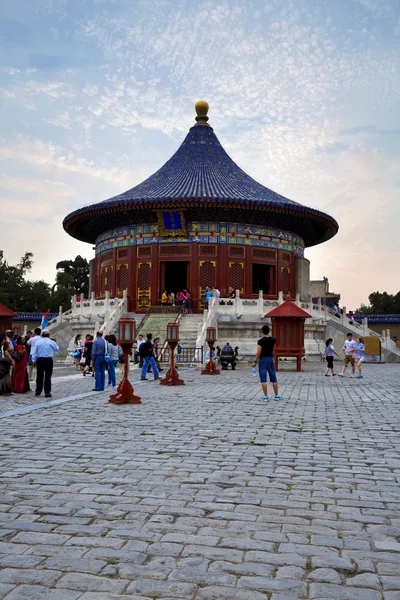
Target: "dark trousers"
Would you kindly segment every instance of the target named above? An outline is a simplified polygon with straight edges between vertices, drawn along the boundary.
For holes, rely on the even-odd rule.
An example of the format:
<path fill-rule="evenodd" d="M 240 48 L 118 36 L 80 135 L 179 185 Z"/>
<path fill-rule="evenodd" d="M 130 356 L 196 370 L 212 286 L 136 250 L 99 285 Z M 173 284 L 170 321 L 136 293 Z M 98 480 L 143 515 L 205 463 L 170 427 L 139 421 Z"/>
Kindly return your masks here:
<path fill-rule="evenodd" d="M 38 358 L 36 364 L 37 373 L 36 382 L 36 394 L 41 394 L 43 387 L 43 381 L 44 383 L 44 391 L 46 395 L 51 393 L 51 378 L 53 370 L 53 358 Z"/>

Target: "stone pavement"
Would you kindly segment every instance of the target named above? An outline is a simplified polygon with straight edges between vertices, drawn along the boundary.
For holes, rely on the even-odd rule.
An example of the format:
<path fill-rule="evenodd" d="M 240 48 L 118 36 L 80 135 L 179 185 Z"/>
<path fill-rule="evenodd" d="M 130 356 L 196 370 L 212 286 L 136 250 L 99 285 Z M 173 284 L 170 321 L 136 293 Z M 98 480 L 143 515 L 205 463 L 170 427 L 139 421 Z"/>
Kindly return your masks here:
<path fill-rule="evenodd" d="M 356 600 L 400 600 L 400 464 L 399 455 L 400 369 L 398 365 L 366 365 L 364 380 L 323 377 L 324 364 L 306 364 L 303 374 L 282 370 L 278 376 L 285 401 L 261 403 L 259 386 L 249 369 L 208 377 L 190 369 L 182 372 L 187 386 L 167 389 L 151 381 L 135 385 L 135 392 L 142 396 L 143 405 L 117 407 L 107 403 L 107 394 L 85 396 L 51 407 L 0 419 L 0 598 L 8 600 L 150 600 L 293 600 L 297 599 Z M 54 397 L 89 391 L 94 380 L 61 374 L 54 382 Z"/>

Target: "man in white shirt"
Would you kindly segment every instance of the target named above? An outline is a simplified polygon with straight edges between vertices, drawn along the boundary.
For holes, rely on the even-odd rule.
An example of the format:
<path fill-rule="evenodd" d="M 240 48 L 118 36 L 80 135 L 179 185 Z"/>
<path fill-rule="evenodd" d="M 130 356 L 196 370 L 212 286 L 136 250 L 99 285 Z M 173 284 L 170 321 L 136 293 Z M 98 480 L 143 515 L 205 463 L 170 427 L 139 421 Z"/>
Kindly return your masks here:
<path fill-rule="evenodd" d="M 49 331 L 45 329 L 42 333 L 42 337 L 39 337 L 32 351 L 32 361 L 36 364 L 37 370 L 36 387 L 35 396 L 40 396 L 44 386 L 45 398 L 51 398 L 51 379 L 53 368 L 53 360 L 54 352 L 58 352 L 59 348 L 55 341 L 49 339 Z"/>
<path fill-rule="evenodd" d="M 351 377 L 354 377 L 355 371 L 355 366 L 354 355 L 356 351 L 357 345 L 353 338 L 352 333 L 348 333 L 347 338 L 344 342 L 343 349 L 345 353 L 344 362 L 343 360 L 342 372 L 338 374 L 343 377 L 348 364 L 351 363 L 352 372 Z"/>
<path fill-rule="evenodd" d="M 35 328 L 33 333 L 27 343 L 30 347 L 30 351 L 28 363 L 28 376 L 30 381 L 33 381 L 33 368 L 37 365 L 32 361 L 33 350 L 35 346 L 35 345 L 40 338 L 41 332 L 41 328 L 37 327 L 39 328 Z"/>
<path fill-rule="evenodd" d="M 143 359 L 140 355 L 140 347 L 143 342 L 144 342 L 143 335 L 139 334 L 137 339 L 135 352 L 134 353 L 134 360 L 135 364 L 139 364 L 139 368 L 142 368 L 143 364 Z"/>

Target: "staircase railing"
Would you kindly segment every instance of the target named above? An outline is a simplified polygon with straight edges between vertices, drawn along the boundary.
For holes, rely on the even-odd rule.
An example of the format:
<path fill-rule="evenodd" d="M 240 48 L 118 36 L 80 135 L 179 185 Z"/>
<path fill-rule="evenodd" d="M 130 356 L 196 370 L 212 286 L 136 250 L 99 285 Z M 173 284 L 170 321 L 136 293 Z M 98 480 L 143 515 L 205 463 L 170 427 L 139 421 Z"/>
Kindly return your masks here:
<path fill-rule="evenodd" d="M 198 336 L 196 342 L 196 349 L 202 348 L 204 354 L 207 350 L 206 338 L 207 328 L 210 327 L 214 327 L 217 329 L 218 320 L 217 320 L 219 301 L 215 294 L 209 299 L 208 309 L 204 310 L 203 317 L 203 322 L 199 331 Z M 197 363 L 198 358 L 196 355 L 194 358 Z M 218 337 L 218 331 L 217 334 Z"/>

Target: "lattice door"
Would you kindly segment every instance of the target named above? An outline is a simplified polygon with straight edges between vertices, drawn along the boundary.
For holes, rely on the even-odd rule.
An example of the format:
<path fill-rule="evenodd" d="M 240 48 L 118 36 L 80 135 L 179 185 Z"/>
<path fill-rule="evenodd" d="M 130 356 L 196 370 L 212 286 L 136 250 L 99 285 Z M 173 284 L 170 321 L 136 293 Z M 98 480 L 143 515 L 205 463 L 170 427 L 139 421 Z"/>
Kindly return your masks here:
<path fill-rule="evenodd" d="M 212 287 L 216 285 L 216 261 L 200 261 L 199 266 L 199 303 L 202 307 L 204 304 L 205 290 L 206 286 L 212 286 Z"/>
<path fill-rule="evenodd" d="M 229 265 L 229 285 L 235 290 L 240 290 L 240 293 L 244 293 L 244 264 L 237 262 L 230 262 Z"/>
<path fill-rule="evenodd" d="M 290 283 L 290 268 L 288 267 L 282 267 L 281 270 L 281 285 L 284 298 L 286 296 L 291 296 Z"/>
<path fill-rule="evenodd" d="M 147 310 L 150 305 L 151 299 L 151 263 L 139 263 L 137 273 L 137 310 Z"/>
<path fill-rule="evenodd" d="M 107 267 L 101 268 L 100 275 L 100 296 L 104 296 L 106 291 L 110 292 L 111 294 L 112 290 L 113 267 L 111 266 Z"/>
<path fill-rule="evenodd" d="M 117 294 L 120 295 L 124 292 L 123 291 L 127 289 L 128 281 L 128 264 L 118 264 L 117 267 Z"/>

